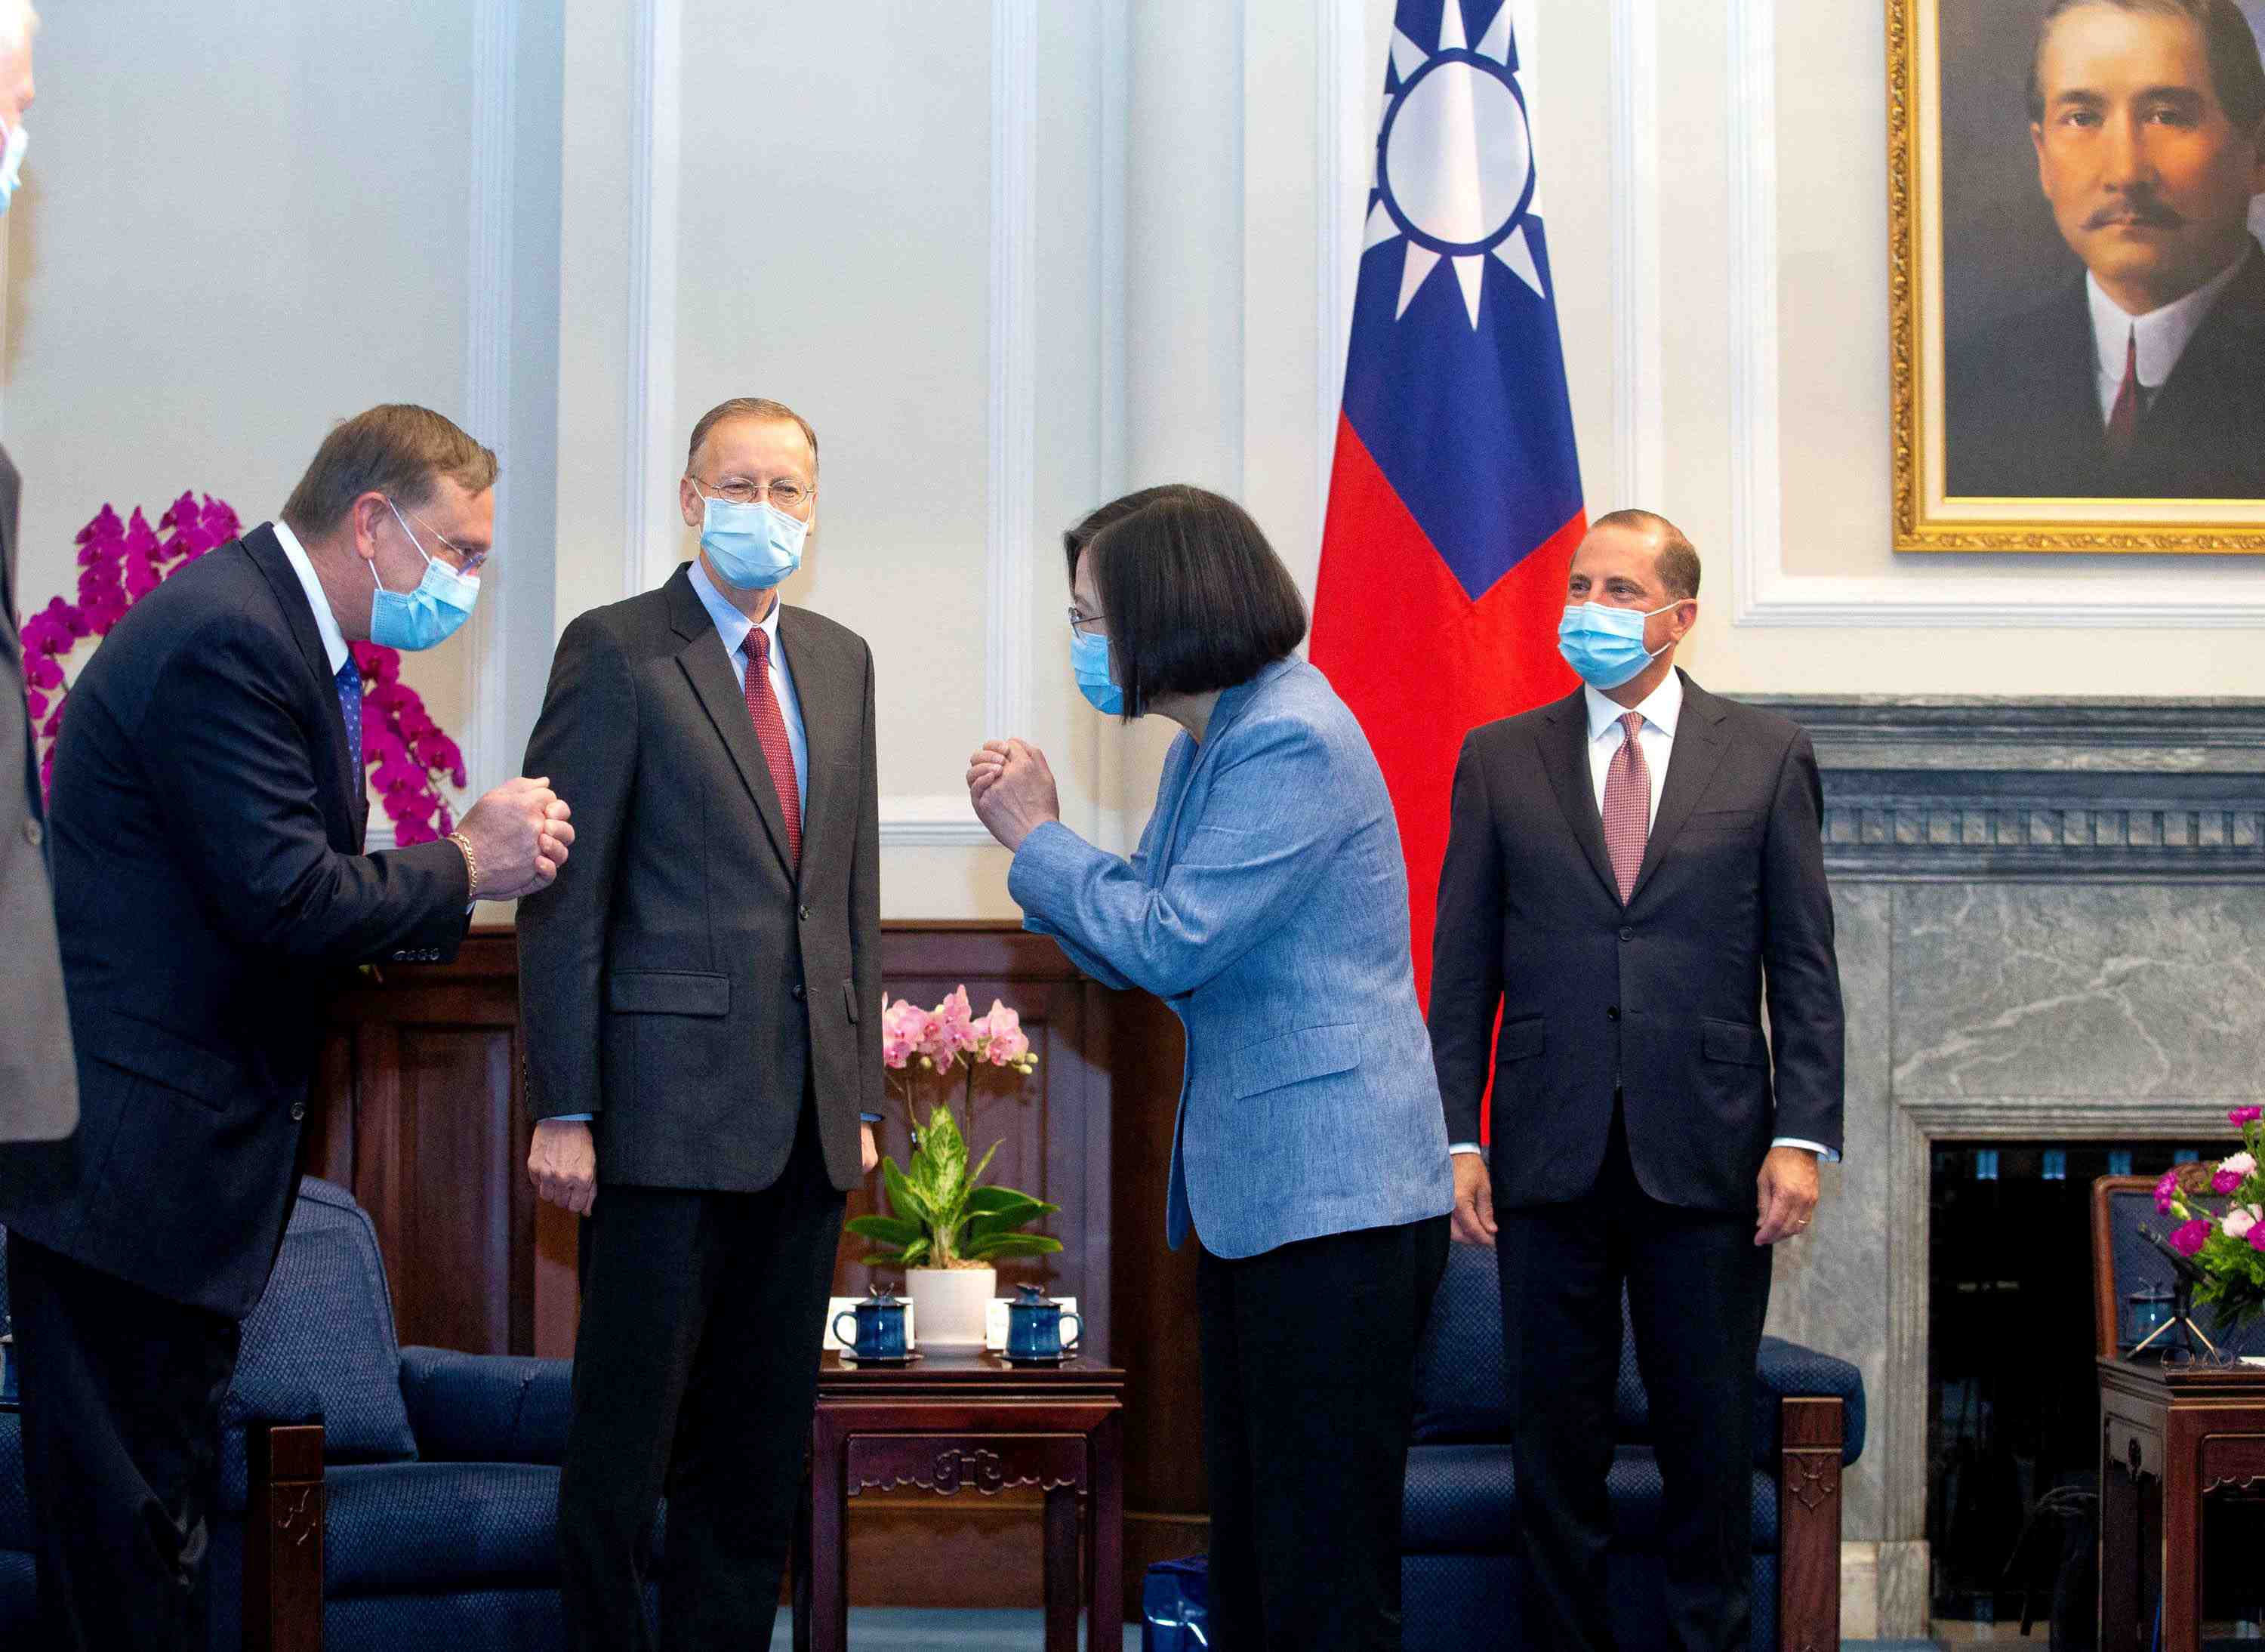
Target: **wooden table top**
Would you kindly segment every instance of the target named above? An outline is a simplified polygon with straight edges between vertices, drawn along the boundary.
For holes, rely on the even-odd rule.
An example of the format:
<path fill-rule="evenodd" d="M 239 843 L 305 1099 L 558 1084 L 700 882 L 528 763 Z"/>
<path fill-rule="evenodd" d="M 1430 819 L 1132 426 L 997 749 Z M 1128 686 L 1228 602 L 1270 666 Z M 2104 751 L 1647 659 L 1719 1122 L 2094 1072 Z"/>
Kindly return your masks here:
<path fill-rule="evenodd" d="M 1057 1365 L 1017 1365 L 990 1350 L 968 1353 L 923 1352 L 907 1365 L 862 1365 L 830 1350 L 822 1356 L 819 1376 L 819 1398 L 940 1390 L 967 1398 L 980 1398 L 986 1393 L 1040 1393 L 1051 1395 L 1092 1389 L 1119 1391 L 1125 1386 L 1123 1370 L 1072 1357 Z"/>
<path fill-rule="evenodd" d="M 2265 1366 L 2201 1361 L 2168 1362 L 2097 1357 L 2096 1365 L 2102 1385 L 2139 1394 L 2163 1394 L 2173 1399 L 2203 1400 L 2265 1400 Z"/>

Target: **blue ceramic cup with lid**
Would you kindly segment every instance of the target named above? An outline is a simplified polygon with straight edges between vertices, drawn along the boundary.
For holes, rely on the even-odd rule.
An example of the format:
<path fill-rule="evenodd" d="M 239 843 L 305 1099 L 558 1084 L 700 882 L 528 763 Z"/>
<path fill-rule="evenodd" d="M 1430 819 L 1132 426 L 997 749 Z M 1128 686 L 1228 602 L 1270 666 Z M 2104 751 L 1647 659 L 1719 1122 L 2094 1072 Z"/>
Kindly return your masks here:
<path fill-rule="evenodd" d="M 1005 1350 L 1009 1360 L 1053 1361 L 1075 1350 L 1082 1339 L 1082 1318 L 1074 1311 L 1066 1312 L 1059 1302 L 1045 1297 L 1038 1285 L 1023 1284 L 1017 1298 L 1008 1304 L 1009 1326 Z M 1066 1343 L 1061 1334 L 1064 1317 L 1076 1323 L 1078 1332 Z"/>
<path fill-rule="evenodd" d="M 833 1323 L 834 1334 L 848 1349 L 854 1357 L 862 1361 L 901 1360 L 907 1357 L 904 1301 L 880 1284 L 875 1284 L 869 1298 L 835 1314 Z M 854 1321 L 853 1333 L 845 1334 L 841 1328 L 844 1318 Z"/>

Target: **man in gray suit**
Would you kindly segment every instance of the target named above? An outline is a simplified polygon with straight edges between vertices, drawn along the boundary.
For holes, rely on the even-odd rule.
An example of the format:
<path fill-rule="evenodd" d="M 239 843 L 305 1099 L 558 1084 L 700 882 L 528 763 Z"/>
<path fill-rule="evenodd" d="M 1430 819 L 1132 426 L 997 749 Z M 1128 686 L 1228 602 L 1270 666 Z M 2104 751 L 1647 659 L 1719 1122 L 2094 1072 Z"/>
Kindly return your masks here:
<path fill-rule="evenodd" d="M 25 668 L 17 619 L 19 475 L 0 449 L 0 935 L 10 938 L 8 967 L 0 972 L 0 1140 L 49 1139 L 68 1135 L 77 1123 L 78 1101 L 55 921 L 36 749 L 25 706 Z M 23 121 L 33 95 L 32 40 L 37 19 L 23 0 L 0 0 L 0 137 L 6 139 L 8 160 L 0 162 L 0 214 L 4 214 L 23 148 Z"/>
<path fill-rule="evenodd" d="M 875 710 L 870 650 L 841 625 L 777 600 L 816 510 L 818 443 L 807 423 L 779 403 L 739 398 L 715 408 L 694 428 L 679 496 L 686 523 L 702 529 L 700 555 L 657 590 L 582 615 L 563 634 L 529 755 L 556 765 L 598 856 L 520 907 L 521 985 L 534 1135 L 528 1169 L 542 1196 L 589 1218 L 581 1229 L 582 1309 L 558 1517 L 569 1645 L 618 1652 L 653 1645 L 643 1611 L 651 1528 L 664 1488 L 669 1499 L 659 1644 L 674 1649 L 768 1645 L 815 1395 L 819 1343 L 847 1191 L 876 1161 L 859 1115 L 882 1097 Z"/>

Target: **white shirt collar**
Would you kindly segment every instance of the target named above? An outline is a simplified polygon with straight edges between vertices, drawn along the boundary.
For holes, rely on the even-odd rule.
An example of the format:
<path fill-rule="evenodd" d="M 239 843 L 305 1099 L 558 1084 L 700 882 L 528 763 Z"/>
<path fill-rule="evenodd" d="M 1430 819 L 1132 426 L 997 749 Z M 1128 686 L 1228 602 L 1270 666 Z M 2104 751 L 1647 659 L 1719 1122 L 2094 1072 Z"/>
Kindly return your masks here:
<path fill-rule="evenodd" d="M 1621 706 L 1591 686 L 1584 684 L 1590 739 L 1595 741 L 1613 731 L 1629 709 L 1640 712 L 1647 721 L 1672 740 L 1684 702 L 1684 691 L 1679 671 L 1671 668 L 1658 688 L 1633 709 Z"/>
<path fill-rule="evenodd" d="M 2130 343 L 2136 338 L 2138 375 L 2140 385 L 2150 391 L 2158 389 L 2167 380 L 2189 341 L 2225 288 L 2245 265 L 2250 254 L 2247 240 L 2242 255 L 2205 285 L 2175 301 L 2139 317 L 2131 317 L 2104 292 L 2095 277 L 2087 273 L 2086 285 L 2101 376 L 2119 387 L 2123 377 Z"/>
<path fill-rule="evenodd" d="M 333 676 L 346 663 L 351 652 L 307 553 L 288 525 L 279 518 L 269 525 L 280 546 L 305 592 Z"/>
<path fill-rule="evenodd" d="M 776 596 L 761 624 L 754 623 L 724 595 L 710 579 L 702 560 L 696 555 L 689 563 L 689 579 L 694 590 L 714 622 L 728 655 L 741 651 L 751 632 L 760 629 L 766 634 L 772 660 L 777 660 L 779 614 L 783 604 Z"/>

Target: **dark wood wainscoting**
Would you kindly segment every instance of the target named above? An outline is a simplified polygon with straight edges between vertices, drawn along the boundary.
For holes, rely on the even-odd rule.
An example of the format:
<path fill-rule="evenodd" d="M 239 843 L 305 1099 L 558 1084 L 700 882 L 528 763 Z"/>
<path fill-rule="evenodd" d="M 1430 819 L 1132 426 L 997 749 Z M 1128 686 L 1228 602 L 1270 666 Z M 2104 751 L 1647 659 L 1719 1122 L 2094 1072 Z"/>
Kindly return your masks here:
<path fill-rule="evenodd" d="M 890 923 L 884 936 L 887 993 L 929 1007 L 963 983 L 978 1014 L 998 997 L 1019 1011 L 1040 1061 L 1029 1081 L 990 1073 L 979 1080 L 972 1139 L 977 1152 L 999 1139 L 992 1177 L 1061 1205 L 1045 1227 L 1066 1242 L 1061 1255 L 1002 1264 L 1001 1290 L 1026 1279 L 1080 1300 L 1092 1348 L 1129 1371 L 1125 1449 L 1128 1603 L 1149 1560 L 1203 1549 L 1207 1507 L 1200 1455 L 1191 1255 L 1164 1248 L 1164 1192 L 1183 1047 L 1176 1018 L 1149 995 L 1109 992 L 1080 973 L 1051 942 L 997 923 Z M 376 971 L 337 1002 L 307 1139 L 307 1169 L 347 1186 L 372 1216 L 390 1276 L 400 1340 L 477 1351 L 571 1356 L 576 1321 L 576 1219 L 534 1198 L 522 1170 L 530 1128 L 521 1105 L 515 939 L 510 928 L 479 928 L 451 965 Z M 852 1599 L 860 1605 L 1037 1605 L 1041 1594 L 1038 1503 L 946 1501 L 915 1494 L 858 1498 L 850 1529 Z M 861 1242 L 846 1238 L 835 1268 L 837 1294 L 861 1294 L 869 1281 Z M 908 1147 L 905 1121 L 892 1097 L 882 1148 L 903 1161 Z M 873 1209 L 871 1183 L 851 1193 L 852 1212 Z"/>

